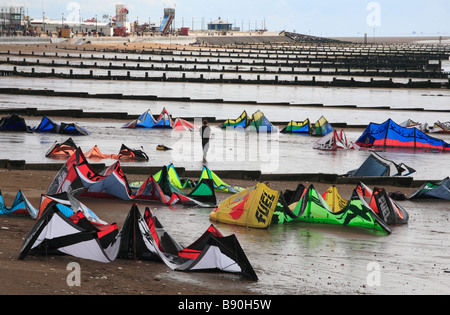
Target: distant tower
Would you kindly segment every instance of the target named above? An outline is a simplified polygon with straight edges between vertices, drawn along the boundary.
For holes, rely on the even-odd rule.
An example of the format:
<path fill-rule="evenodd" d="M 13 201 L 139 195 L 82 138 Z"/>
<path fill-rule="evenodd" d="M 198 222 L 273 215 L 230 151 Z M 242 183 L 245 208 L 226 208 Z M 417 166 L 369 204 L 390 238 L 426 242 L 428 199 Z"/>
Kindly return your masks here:
<path fill-rule="evenodd" d="M 129 12 L 127 8 L 124 4 L 116 4 L 116 23 L 119 24 L 124 25 L 125 22 L 128 22 L 128 14 Z"/>

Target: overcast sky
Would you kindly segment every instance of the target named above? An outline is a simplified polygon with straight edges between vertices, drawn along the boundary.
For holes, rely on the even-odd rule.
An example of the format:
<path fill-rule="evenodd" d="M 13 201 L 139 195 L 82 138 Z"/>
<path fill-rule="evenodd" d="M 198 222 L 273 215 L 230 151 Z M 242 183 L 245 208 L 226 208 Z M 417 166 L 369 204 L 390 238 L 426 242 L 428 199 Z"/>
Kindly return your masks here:
<path fill-rule="evenodd" d="M 61 19 L 62 13 L 66 17 L 78 19 L 79 11 L 84 19 L 105 15 L 115 16 L 115 3 L 121 3 L 127 5 L 130 11 L 129 20 L 150 21 L 159 25 L 165 7 L 176 7 L 176 26 L 192 27 L 193 22 L 196 29 L 200 29 L 204 20 L 204 28 L 207 23 L 220 17 L 246 30 L 255 29 L 255 25 L 259 28 L 265 24 L 269 31 L 295 31 L 299 33 L 321 36 L 363 36 L 364 33 L 382 35 L 450 35 L 450 0 L 339 0 L 229 0 L 221 1 L 189 0 L 92 0 L 63 1 L 51 0 L 0 0 L 0 5 L 4 6 L 15 5 L 24 5 L 32 18 L 40 18 L 43 10 L 49 19 Z"/>

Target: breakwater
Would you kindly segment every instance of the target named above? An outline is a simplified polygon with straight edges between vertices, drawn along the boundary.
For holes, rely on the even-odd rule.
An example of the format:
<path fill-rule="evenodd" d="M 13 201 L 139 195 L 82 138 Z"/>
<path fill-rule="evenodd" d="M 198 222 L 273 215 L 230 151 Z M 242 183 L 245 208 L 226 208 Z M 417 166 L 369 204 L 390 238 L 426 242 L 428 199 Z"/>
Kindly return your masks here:
<path fill-rule="evenodd" d="M 357 110 L 393 111 L 402 112 L 427 112 L 439 114 L 445 114 L 450 112 L 450 109 L 433 109 L 418 107 L 414 108 L 410 107 L 372 106 L 361 106 L 349 104 L 333 105 L 318 103 L 271 102 L 264 102 L 249 100 L 229 100 L 218 98 L 212 98 L 171 97 L 152 95 L 143 95 L 116 93 L 93 93 L 77 91 L 58 91 L 47 89 L 0 88 L 0 95 L 26 95 L 41 96 L 59 98 L 102 99 L 120 100 L 141 101 L 167 101 L 179 103 L 205 103 L 234 105 L 238 104 L 241 106 L 250 105 L 260 106 L 263 110 L 265 106 L 282 106 L 300 108 L 342 109 Z M 4 108 L 0 109 L 0 114 L 4 115 L 14 113 L 26 116 L 41 116 L 46 115 L 62 117 L 85 118 L 94 118 L 128 120 L 136 119 L 139 115 L 116 111 L 112 112 L 104 111 L 85 111 L 82 109 L 39 109 L 32 107 L 22 107 L 18 108 Z M 332 122 L 336 127 L 347 128 L 365 128 L 367 125 L 359 125 L 349 124 L 342 122 Z M 225 120 L 214 117 L 202 117 L 207 119 L 211 122 L 220 123 Z M 287 121 L 273 120 L 280 124 L 287 124 Z M 181 117 L 185 119 L 190 120 L 188 117 Z"/>
<path fill-rule="evenodd" d="M 390 185 L 400 187 L 419 187 L 429 180 L 415 180 L 411 177 L 349 177 L 341 175 L 328 173 L 291 173 L 287 174 L 276 173 L 278 174 L 263 173 L 260 171 L 238 170 L 214 170 L 215 174 L 221 178 L 228 179 L 248 180 L 259 181 L 278 181 L 313 182 L 337 185 L 345 185 L 343 184 L 355 185 L 362 181 L 368 185 Z M 0 159 L 0 169 L 19 170 L 29 170 L 58 171 L 63 167 L 64 163 L 28 163 L 24 160 L 16 160 Z M 149 175 L 157 173 L 164 166 L 122 166 L 122 169 L 125 174 L 142 175 Z M 200 171 L 188 170 L 183 167 L 176 167 L 177 175 L 189 178 L 197 178 Z M 106 167 L 106 163 L 90 163 L 93 170 L 99 172 L 103 171 Z"/>
<path fill-rule="evenodd" d="M 54 45 L 50 51 L 18 50 L 0 51 L 0 75 L 9 76 L 40 77 L 50 77 L 75 79 L 120 80 L 236 84 L 242 84 L 345 87 L 415 88 L 446 89 L 450 88 L 449 74 L 442 70 L 442 61 L 450 59 L 450 47 L 443 45 L 389 44 L 381 45 L 365 45 L 349 43 L 310 44 L 291 42 L 282 43 L 228 44 L 206 43 L 202 45 L 180 46 L 148 49 L 144 44 L 141 49 L 94 47 L 88 45 L 84 47 Z"/>

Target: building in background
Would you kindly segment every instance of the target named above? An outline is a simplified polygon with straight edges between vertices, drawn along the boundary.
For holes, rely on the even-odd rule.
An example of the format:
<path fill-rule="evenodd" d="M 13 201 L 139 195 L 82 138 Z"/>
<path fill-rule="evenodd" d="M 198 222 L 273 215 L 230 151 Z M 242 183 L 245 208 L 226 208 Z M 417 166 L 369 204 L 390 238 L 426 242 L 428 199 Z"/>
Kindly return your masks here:
<path fill-rule="evenodd" d="M 0 9 L 0 29 L 4 32 L 19 32 L 17 31 L 23 32 L 27 30 L 28 24 L 28 19 L 25 15 L 25 8 L 22 6 L 2 6 Z"/>
<path fill-rule="evenodd" d="M 114 35 L 117 36 L 125 36 L 133 31 L 132 27 L 132 23 L 128 21 L 128 17 L 129 11 L 126 5 L 122 4 L 116 4 L 115 8 L 116 14 L 114 18 L 113 16 L 113 21 Z"/>
<path fill-rule="evenodd" d="M 49 36 L 71 37 L 72 35 L 76 35 L 78 34 L 88 36 L 112 36 L 112 29 L 109 23 L 98 21 L 95 18 L 80 22 L 66 21 L 64 19 L 58 20 L 51 20 L 46 18 L 45 20 L 39 19 L 34 19 L 30 21 L 30 28 L 34 30 L 38 33 L 45 34 Z"/>
<path fill-rule="evenodd" d="M 213 21 L 209 23 L 208 24 L 208 30 L 213 31 L 219 31 L 224 32 L 231 31 L 232 29 L 232 23 L 222 20 L 219 16 L 218 20 Z"/>

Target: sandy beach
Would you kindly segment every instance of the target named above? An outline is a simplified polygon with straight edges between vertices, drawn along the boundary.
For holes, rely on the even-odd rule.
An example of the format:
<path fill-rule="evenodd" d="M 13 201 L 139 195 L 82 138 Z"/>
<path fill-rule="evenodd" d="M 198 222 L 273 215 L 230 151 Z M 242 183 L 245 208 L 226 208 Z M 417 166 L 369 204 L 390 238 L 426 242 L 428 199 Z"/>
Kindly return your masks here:
<path fill-rule="evenodd" d="M 258 294 L 258 290 L 252 290 L 252 282 L 237 276 L 231 276 L 218 273 L 191 273 L 185 274 L 171 270 L 161 262 L 119 260 L 106 264 L 64 256 L 30 256 L 22 261 L 17 259 L 25 237 L 36 221 L 26 217 L 0 216 L 0 262 L 1 284 L 0 294 L 15 295 L 50 295 L 71 294 L 94 295 L 100 294 L 115 295 L 141 294 L 152 295 L 249 295 Z M 15 193 L 20 189 L 25 193 L 32 205 L 39 206 L 41 194 L 45 192 L 56 172 L 47 171 L 13 170 L 0 170 L 0 176 L 2 183 L 2 193 L 6 205 L 10 205 L 15 197 Z M 122 222 L 116 220 L 125 216 L 131 207 L 131 203 L 118 200 L 109 200 L 86 198 L 81 201 L 95 211 L 98 216 L 110 223 L 117 222 L 119 229 Z M 68 262 L 79 262 L 82 270 L 82 285 L 78 287 L 68 287 L 66 279 L 69 273 L 66 269 Z M 297 182 L 273 182 L 270 187 L 281 189 L 295 189 Z M 227 180 L 229 184 L 244 187 L 255 185 L 253 181 Z M 138 202 L 142 212 L 147 205 L 151 208 L 161 206 L 153 203 Z M 144 175 L 129 176 L 129 181 L 140 181 L 146 179 Z M 230 195 L 218 192 L 218 197 L 224 199 Z M 316 183 L 317 187 L 325 189 L 328 185 Z M 349 185 L 346 189 L 353 189 Z"/>
<path fill-rule="evenodd" d="M 25 237 L 36 221 L 30 218 L 6 216 L 0 216 L 0 259 L 1 285 L 0 294 L 51 295 L 69 294 L 92 295 L 127 295 L 132 294 L 163 295 L 270 295 L 272 289 L 275 295 L 281 290 L 286 290 L 286 294 L 301 292 L 308 294 L 373 294 L 368 286 L 345 283 L 345 271 L 338 271 L 346 265 L 332 251 L 321 255 L 319 259 L 310 257 L 309 271 L 295 276 L 300 282 L 294 287 L 287 289 L 281 284 L 269 283 L 265 280 L 255 283 L 238 276 L 218 272 L 206 273 L 185 273 L 173 271 L 161 262 L 137 261 L 119 259 L 107 264 L 100 263 L 68 256 L 28 256 L 24 261 L 17 259 Z M 39 205 L 40 195 L 44 193 L 56 172 L 51 171 L 21 170 L 0 170 L 3 196 L 7 205 L 11 204 L 18 189 L 22 190 L 33 205 Z M 80 200 L 101 218 L 110 223 L 118 223 L 119 229 L 126 215 L 131 207 L 131 203 L 119 200 L 84 198 Z M 167 210 L 167 207 L 152 203 L 138 202 L 141 212 L 147 207 L 155 210 L 163 222 L 171 221 L 164 216 L 169 211 L 178 222 L 173 222 L 168 230 L 174 232 L 172 225 L 180 227 L 182 232 L 177 233 L 199 235 L 201 231 L 182 230 L 180 223 L 197 215 L 199 210 Z M 365 232 L 344 228 L 329 227 L 321 225 L 305 227 L 309 233 L 329 234 L 342 239 L 370 240 L 376 244 L 390 237 L 371 236 Z M 434 259 L 434 268 L 443 283 L 435 282 L 433 286 L 441 289 L 443 293 L 448 292 L 447 277 L 442 268 L 446 269 L 445 254 L 431 241 L 422 240 L 419 245 Z M 222 231 L 235 231 L 240 235 L 256 233 L 261 235 L 279 233 L 279 227 L 271 227 L 267 230 L 261 231 L 218 224 L 203 219 L 200 225 L 205 227 L 212 223 Z M 78 262 L 81 267 L 81 287 L 69 287 L 66 280 L 69 274 L 66 266 L 71 262 Z M 263 276 L 266 272 L 264 265 L 264 245 L 258 255 L 253 249 L 247 254 L 257 273 Z M 291 181 L 276 181 L 268 183 L 272 188 L 282 190 L 295 188 L 299 182 Z M 408 201 L 408 207 L 413 223 L 420 219 L 414 215 L 423 210 L 423 202 L 412 209 L 412 203 Z M 247 187 L 254 185 L 254 181 L 225 179 L 229 184 Z M 340 195 L 348 196 L 354 188 L 354 185 L 339 185 Z M 387 191 L 401 191 L 409 196 L 415 189 L 386 186 Z M 399 277 L 402 273 L 400 266 L 408 261 L 390 261 L 390 268 L 396 268 Z M 400 249 L 395 246 L 385 247 L 383 256 L 390 257 Z M 445 202 L 434 202 L 431 206 L 442 213 L 447 211 Z M 277 260 L 290 259 L 288 251 L 270 255 Z M 419 222 L 410 224 L 410 227 L 396 227 L 393 234 L 418 227 Z M 324 267 L 334 269 L 334 275 L 323 277 L 320 270 Z M 331 186 L 323 183 L 305 183 L 312 184 L 321 192 Z M 129 181 L 139 181 L 145 179 L 146 175 L 131 175 Z M 219 202 L 230 195 L 218 193 Z M 415 261 L 416 254 L 412 250 L 408 255 Z M 444 230 L 437 225 L 428 229 Z M 448 213 L 442 222 L 448 225 Z M 410 277 L 409 271 L 404 271 L 404 278 Z M 250 248 L 250 244 L 242 243 L 243 248 Z M 412 292 L 410 288 L 406 284 L 405 291 Z M 434 216 L 431 221 L 440 220 Z M 375 258 L 383 261 L 382 257 Z M 323 265 L 314 267 L 318 263 Z M 272 275 L 265 275 L 270 279 Z M 318 268 L 316 272 L 310 271 Z"/>
<path fill-rule="evenodd" d="M 173 271 L 161 262 L 125 260 L 119 259 L 108 264 L 99 263 L 68 256 L 30 256 L 21 262 L 18 258 L 24 239 L 36 221 L 25 217 L 0 216 L 0 295 L 173 295 L 177 296 L 242 295 L 338 294 L 362 295 L 379 294 L 450 294 L 449 277 L 448 225 L 449 221 L 448 202 L 437 200 L 415 202 L 407 200 L 400 203 L 410 213 L 410 221 L 407 225 L 393 227 L 393 235 L 381 236 L 346 227 L 304 224 L 271 226 L 265 231 L 214 223 L 224 235 L 236 234 L 249 260 L 260 278 L 258 282 L 252 282 L 235 275 L 220 273 L 186 273 Z M 147 207 L 153 209 L 167 228 L 186 245 L 204 232 L 211 222 L 209 216 L 210 209 L 185 209 L 181 207 L 171 208 L 154 203 L 138 202 L 141 213 Z M 34 207 L 39 207 L 41 194 L 45 192 L 58 171 L 0 169 L 1 191 L 6 205 L 11 205 L 18 190 L 22 191 Z M 183 48 L 183 46 L 147 43 L 93 43 L 82 45 L 59 44 L 19 45 L 0 45 L 0 51 L 65 51 L 88 49 L 126 49 Z M 109 223 L 117 223 L 120 228 L 132 204 L 121 200 L 85 198 L 81 200 L 103 220 Z M 67 282 L 68 271 L 67 267 L 70 262 L 78 262 L 81 267 L 81 286 L 69 286 Z M 375 262 L 381 266 L 382 285 L 373 287 L 367 284 L 368 273 L 367 266 Z M 282 191 L 295 189 L 300 181 L 269 181 L 270 187 Z M 222 178 L 227 184 L 243 187 L 255 186 L 256 181 Z M 409 197 L 418 187 L 382 186 L 389 192 L 400 191 Z M 339 193 L 349 199 L 356 185 L 339 185 Z M 325 191 L 331 184 L 305 181 L 304 186 L 313 184 L 320 192 Z M 131 174 L 127 176 L 129 182 L 145 180 L 150 174 Z M 231 195 L 223 193 L 217 193 L 218 203 Z M 114 139 L 114 130 L 108 126 L 106 137 Z M 429 39 L 415 38 L 408 42 Z M 9 159 L 21 159 L 17 156 L 8 156 Z M 95 140 L 95 133 L 90 139 Z"/>
<path fill-rule="evenodd" d="M 227 279 L 222 276 L 198 274 L 192 278 L 199 278 L 195 281 L 177 281 L 172 273 L 181 274 L 172 271 L 162 263 L 154 262 L 118 260 L 109 264 L 104 264 L 67 256 L 31 256 L 22 261 L 17 259 L 25 237 L 36 221 L 28 217 L 0 216 L 0 272 L 2 276 L 0 280 L 1 285 L 0 294 L 5 295 L 47 295 L 74 294 L 91 295 L 106 294 L 110 295 L 147 294 L 175 295 L 180 294 L 186 295 L 221 294 L 252 294 L 251 290 L 241 288 L 241 282 L 234 277 Z M 0 170 L 0 176 L 2 183 L 2 193 L 6 204 L 10 205 L 15 197 L 14 191 L 22 190 L 32 204 L 37 206 L 40 202 L 40 195 L 44 193 L 56 172 L 42 171 L 20 171 Z M 86 199 L 82 202 L 96 210 L 98 215 L 111 223 L 127 214 L 132 204 L 118 200 L 104 200 Z M 66 269 L 68 262 L 80 262 L 82 273 L 82 285 L 78 287 L 69 287 L 65 281 L 69 273 Z M 145 176 L 136 176 L 134 180 L 142 180 Z M 142 212 L 149 204 L 142 203 Z M 123 222 L 116 221 L 119 227 Z M 159 205 L 149 203 L 150 207 Z M 219 284 L 216 279 L 222 279 Z"/>

